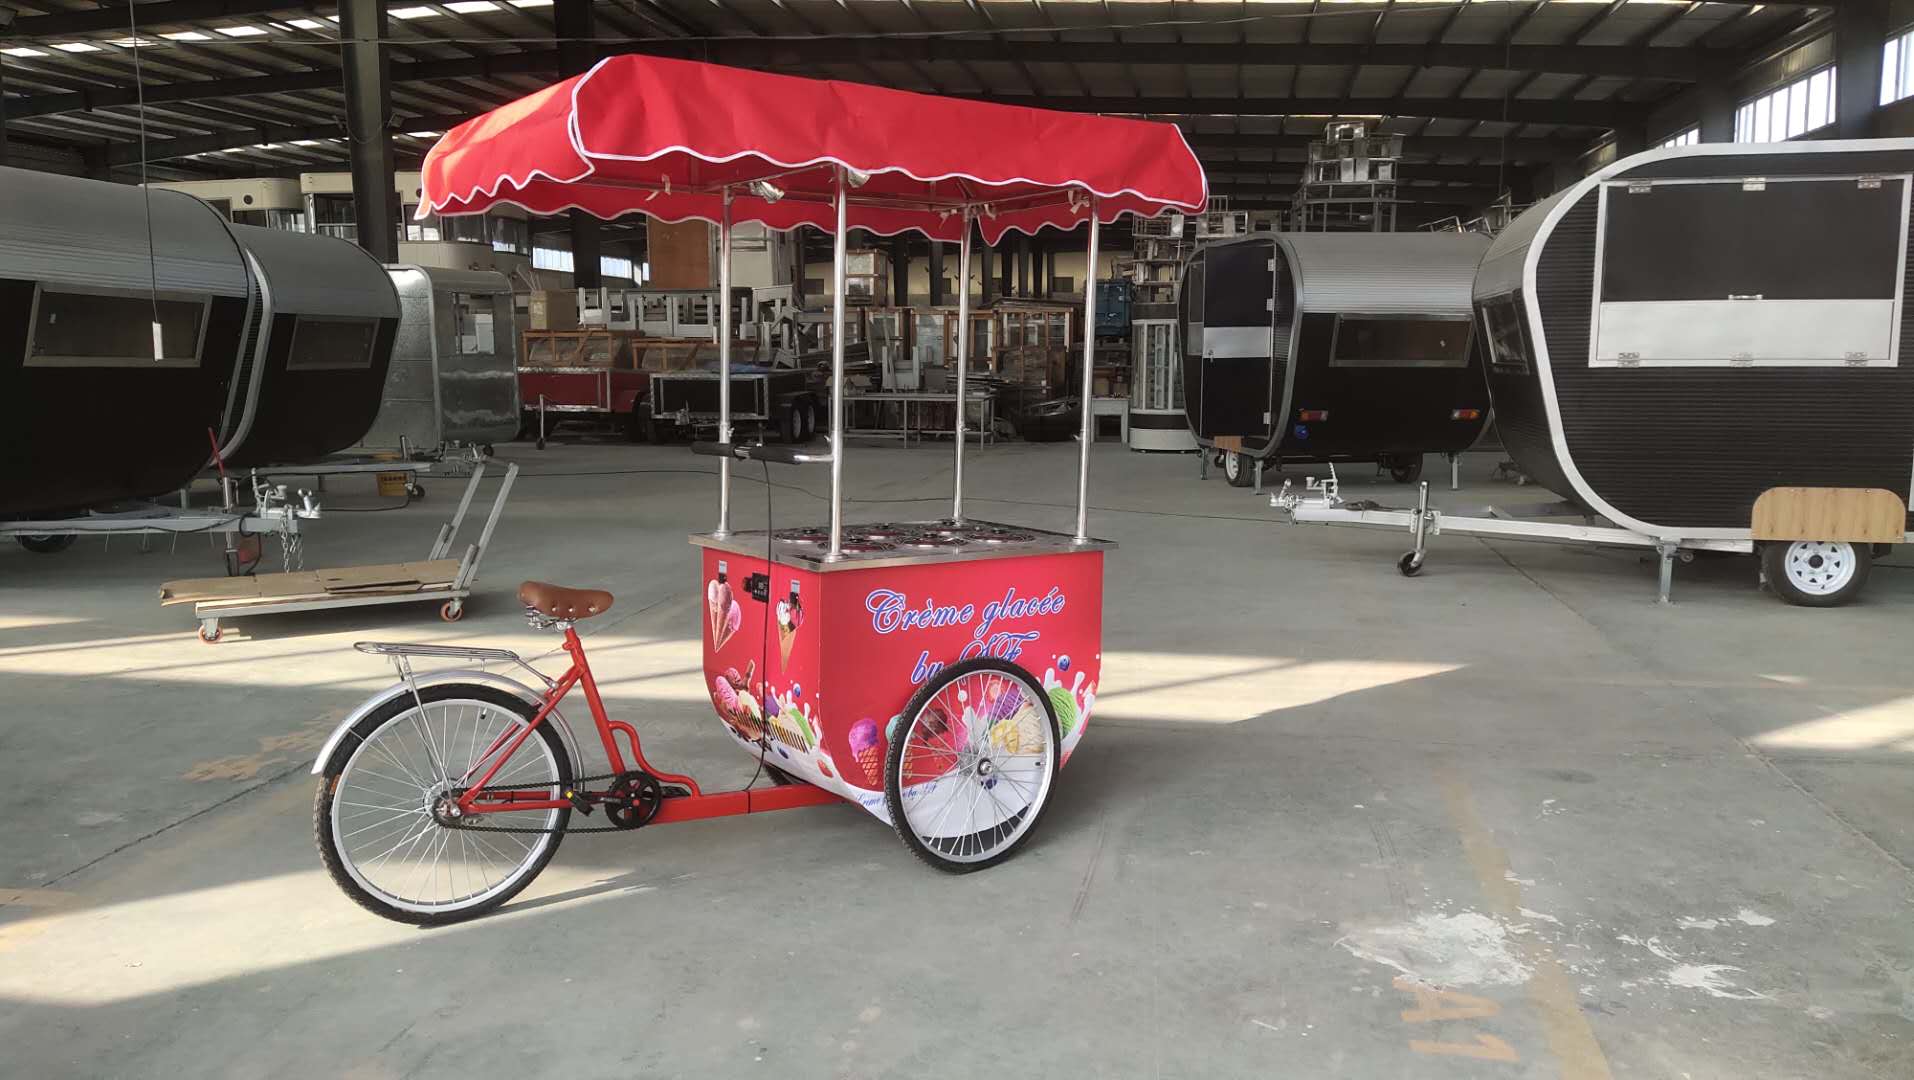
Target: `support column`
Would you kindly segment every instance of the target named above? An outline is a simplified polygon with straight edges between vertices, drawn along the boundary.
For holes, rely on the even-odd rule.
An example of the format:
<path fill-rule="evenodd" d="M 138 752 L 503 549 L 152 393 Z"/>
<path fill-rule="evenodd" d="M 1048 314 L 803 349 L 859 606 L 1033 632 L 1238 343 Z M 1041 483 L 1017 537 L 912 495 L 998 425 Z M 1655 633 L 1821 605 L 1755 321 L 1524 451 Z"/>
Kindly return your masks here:
<path fill-rule="evenodd" d="M 890 240 L 892 299 L 895 306 L 904 307 L 909 305 L 910 263 L 908 246 L 904 235 L 900 234 Z"/>
<path fill-rule="evenodd" d="M 929 245 L 928 272 L 929 281 L 928 292 L 928 302 L 933 307 L 942 306 L 948 302 L 943 282 L 944 272 L 944 256 L 942 243 L 932 240 Z M 960 263 L 967 262 L 967 259 L 960 259 Z"/>
<path fill-rule="evenodd" d="M 0 54 L 0 167 L 4 167 L 8 164 L 9 154 L 7 121 L 5 101 L 5 57 Z"/>
<path fill-rule="evenodd" d="M 557 0 L 553 9 L 553 23 L 560 63 L 560 75 L 568 77 L 586 72 L 597 60 L 596 49 L 591 43 L 595 30 L 591 0 Z M 576 288 L 595 289 L 602 286 L 602 237 L 600 220 L 585 211 L 574 209 L 568 212 L 570 240 L 573 257 L 573 283 Z"/>
<path fill-rule="evenodd" d="M 1879 101 L 1884 47 L 1888 28 L 1888 6 L 1885 0 L 1854 0 L 1836 7 L 1834 14 L 1836 64 L 1836 117 L 1837 137 L 1845 139 L 1873 137 L 1875 130 L 1875 114 Z"/>
<path fill-rule="evenodd" d="M 396 263 L 400 213 L 395 187 L 395 169 L 388 121 L 391 111 L 387 56 L 382 40 L 388 27 L 386 0 L 341 0 L 339 7 L 344 89 L 351 148 L 351 170 L 357 241 L 379 263 Z"/>
<path fill-rule="evenodd" d="M 1056 278 L 1056 250 L 1052 247 L 1046 247 L 1043 254 L 1045 266 L 1043 295 L 1047 298 L 1054 295 L 1057 291 Z"/>
<path fill-rule="evenodd" d="M 1019 234 L 1016 255 L 1016 295 L 1023 298 L 1032 297 L 1034 290 L 1032 279 L 1032 253 L 1030 236 Z"/>
<path fill-rule="evenodd" d="M 993 249 L 987 245 L 982 245 L 980 240 L 981 259 L 979 261 L 981 268 L 981 304 L 987 308 L 994 303 L 999 293 L 998 260 Z M 968 282 L 959 284 L 959 289 L 968 290 Z"/>
<path fill-rule="evenodd" d="M 999 296 L 1015 296 L 1013 272 L 1014 252 L 1010 237 L 1002 237 L 1002 242 L 997 254 L 999 268 L 998 272 Z"/>
<path fill-rule="evenodd" d="M 1696 86 L 1696 95 L 1700 141 L 1704 143 L 1725 143 L 1735 141 L 1735 115 L 1738 104 L 1732 74 L 1725 72 L 1710 73 Z"/>

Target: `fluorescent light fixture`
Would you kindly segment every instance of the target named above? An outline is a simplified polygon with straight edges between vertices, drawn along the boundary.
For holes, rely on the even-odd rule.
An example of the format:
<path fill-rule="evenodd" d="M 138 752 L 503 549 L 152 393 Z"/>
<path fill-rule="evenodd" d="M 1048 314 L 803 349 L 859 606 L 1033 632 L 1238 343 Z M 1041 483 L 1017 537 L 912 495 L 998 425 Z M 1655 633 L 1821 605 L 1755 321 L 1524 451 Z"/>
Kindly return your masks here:
<path fill-rule="evenodd" d="M 278 148 L 278 144 L 271 143 L 252 144 L 252 149 L 265 150 L 272 150 Z"/>
<path fill-rule="evenodd" d="M 227 27 L 214 27 L 215 31 L 222 35 L 235 38 L 265 36 L 270 32 L 266 29 L 261 27 L 246 25 Z"/>
<path fill-rule="evenodd" d="M 461 14 L 474 14 L 497 10 L 498 6 L 490 0 L 454 0 L 444 5 L 451 11 Z"/>
<path fill-rule="evenodd" d="M 101 51 L 100 47 L 86 42 L 55 43 L 52 48 L 69 53 L 85 53 Z"/>
<path fill-rule="evenodd" d="M 306 30 L 318 30 L 326 28 L 325 23 L 311 19 L 296 19 L 288 21 L 287 25 L 297 29 Z"/>
<path fill-rule="evenodd" d="M 0 49 L 0 54 L 18 58 L 42 57 L 47 55 L 44 51 L 22 47 Z"/>
<path fill-rule="evenodd" d="M 150 48 L 159 46 L 163 43 L 156 40 L 144 38 L 129 37 L 120 39 L 114 39 L 110 43 L 116 46 L 127 48 L 143 47 Z"/>
<path fill-rule="evenodd" d="M 432 139 L 437 138 L 443 133 L 439 132 L 426 130 L 428 131 L 413 131 L 403 133 L 408 137 L 418 139 Z"/>
<path fill-rule="evenodd" d="M 535 8 L 552 6 L 554 0 L 507 0 L 513 7 L 520 8 Z"/>
<path fill-rule="evenodd" d="M 395 8 L 388 10 L 388 15 L 392 18 L 403 20 L 410 20 L 435 16 L 437 13 L 429 7 L 421 6 L 413 6 L 411 7 Z"/>
<path fill-rule="evenodd" d="M 159 36 L 166 39 L 176 41 L 204 41 L 211 40 L 210 36 L 196 31 L 183 31 L 185 32 L 164 33 Z"/>

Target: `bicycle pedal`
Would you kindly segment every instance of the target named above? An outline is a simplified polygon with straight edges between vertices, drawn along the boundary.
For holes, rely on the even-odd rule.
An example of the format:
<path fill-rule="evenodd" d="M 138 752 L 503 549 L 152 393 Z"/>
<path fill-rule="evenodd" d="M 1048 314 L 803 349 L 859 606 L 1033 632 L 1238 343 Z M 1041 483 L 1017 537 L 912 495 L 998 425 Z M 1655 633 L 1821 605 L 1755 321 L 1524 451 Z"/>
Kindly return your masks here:
<path fill-rule="evenodd" d="M 582 794 L 573 790 L 564 791 L 564 796 L 571 804 L 573 809 L 587 816 L 591 815 L 593 811 L 590 801 Z"/>

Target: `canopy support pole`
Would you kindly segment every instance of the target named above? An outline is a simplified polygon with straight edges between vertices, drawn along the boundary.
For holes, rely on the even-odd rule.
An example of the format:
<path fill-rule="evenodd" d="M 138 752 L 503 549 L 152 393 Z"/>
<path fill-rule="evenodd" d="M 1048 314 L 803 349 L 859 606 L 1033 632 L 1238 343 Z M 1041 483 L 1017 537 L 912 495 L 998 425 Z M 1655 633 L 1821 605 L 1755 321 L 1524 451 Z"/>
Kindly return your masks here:
<path fill-rule="evenodd" d="M 719 414 L 718 443 L 727 447 L 732 441 L 730 363 L 733 331 L 731 294 L 732 198 L 731 188 L 727 186 L 722 189 L 722 210 L 719 231 Z M 721 538 L 730 534 L 732 479 L 732 457 L 727 453 L 719 458 L 720 478 L 719 520 L 714 535 Z"/>
<path fill-rule="evenodd" d="M 1081 427 L 1077 514 L 1075 541 L 1080 544 L 1088 541 L 1088 474 L 1096 421 L 1092 405 L 1093 370 L 1096 316 L 1096 287 L 1099 253 L 1098 200 L 1093 195 L 1089 202 L 1089 234 L 1086 260 L 1084 314 L 1080 332 L 1082 339 L 1082 370 L 1080 396 Z"/>
<path fill-rule="evenodd" d="M 844 168 L 839 166 L 835 175 L 835 221 L 832 310 L 831 461 L 829 546 L 825 557 L 826 561 L 842 560 L 842 475 L 845 447 L 843 420 L 845 368 L 845 294 L 847 270 L 847 179 Z"/>
<path fill-rule="evenodd" d="M 958 271 L 955 393 L 956 397 L 954 487 L 951 518 L 955 523 L 963 523 L 964 462 L 967 410 L 967 376 L 970 330 L 969 305 L 969 280 L 971 256 L 973 210 L 967 206 L 962 213 L 962 234 L 959 245 Z"/>

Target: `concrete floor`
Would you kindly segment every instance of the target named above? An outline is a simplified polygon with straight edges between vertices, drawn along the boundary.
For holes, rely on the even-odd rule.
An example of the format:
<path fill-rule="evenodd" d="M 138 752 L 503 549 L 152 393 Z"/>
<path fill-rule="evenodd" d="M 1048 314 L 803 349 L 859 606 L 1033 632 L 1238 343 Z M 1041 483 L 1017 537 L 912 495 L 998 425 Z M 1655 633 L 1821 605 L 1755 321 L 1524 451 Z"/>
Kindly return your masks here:
<path fill-rule="evenodd" d="M 356 638 L 475 641 L 545 654 L 554 640 L 523 625 L 510 591 L 525 576 L 612 588 L 620 599 L 587 637 L 614 714 L 640 722 L 653 757 L 718 784 L 748 780 L 753 763 L 719 736 L 699 676 L 700 588 L 685 534 L 714 520 L 713 464 L 682 449 L 571 443 L 500 448 L 526 467 L 467 620 L 449 627 L 420 607 L 242 620 L 217 647 L 197 643 L 187 611 L 156 605 L 158 581 L 219 573 L 203 537 L 144 554 L 125 538 L 48 557 L 0 549 L 0 1073 L 20 1077 L 229 1076 L 1016 1077 L 1909 1077 L 1914 1071 L 1914 678 L 1906 659 L 1914 572 L 1882 566 L 1863 604 L 1835 612 L 1789 609 L 1757 589 L 1745 559 L 1680 567 L 1674 607 L 1653 604 L 1653 570 L 1636 556 L 1440 537 L 1420 580 L 1396 575 L 1397 535 L 1278 525 L 1265 500 L 1195 475 L 1195 458 L 1095 449 L 1093 530 L 1123 544 L 1108 561 L 1105 685 L 1087 737 L 1030 845 L 1005 866 L 960 879 L 929 872 L 883 826 L 846 807 L 569 840 L 542 878 L 499 914 L 451 929 L 419 930 L 377 920 L 343 898 L 321 871 L 311 838 L 309 758 L 340 712 L 388 679 L 388 668 L 348 648 Z M 1076 446 L 1004 444 L 971 456 L 973 513 L 1068 528 Z M 422 556 L 457 484 L 428 480 L 429 501 L 387 514 L 333 513 L 310 529 L 309 566 Z M 855 449 L 851 520 L 935 515 L 949 476 L 947 449 Z M 822 470 L 776 468 L 778 522 L 821 518 Z M 1487 479 L 1492 458 L 1469 458 L 1455 506 L 1545 497 Z M 742 483 L 740 525 L 762 520 L 764 487 Z M 1402 502 L 1407 490 L 1357 477 L 1348 492 Z"/>

